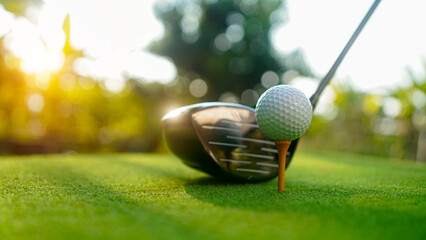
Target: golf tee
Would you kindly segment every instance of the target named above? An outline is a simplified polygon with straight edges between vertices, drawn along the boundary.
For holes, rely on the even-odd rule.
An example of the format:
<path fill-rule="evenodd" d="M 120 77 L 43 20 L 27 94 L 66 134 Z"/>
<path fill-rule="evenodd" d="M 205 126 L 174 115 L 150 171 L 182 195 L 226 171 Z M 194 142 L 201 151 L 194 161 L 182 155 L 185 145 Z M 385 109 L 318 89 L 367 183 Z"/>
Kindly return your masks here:
<path fill-rule="evenodd" d="M 279 165 L 278 174 L 278 192 L 284 192 L 285 178 L 286 157 L 288 149 L 291 143 L 291 141 L 285 140 L 276 140 L 275 143 L 276 147 L 278 151 L 278 161 Z"/>

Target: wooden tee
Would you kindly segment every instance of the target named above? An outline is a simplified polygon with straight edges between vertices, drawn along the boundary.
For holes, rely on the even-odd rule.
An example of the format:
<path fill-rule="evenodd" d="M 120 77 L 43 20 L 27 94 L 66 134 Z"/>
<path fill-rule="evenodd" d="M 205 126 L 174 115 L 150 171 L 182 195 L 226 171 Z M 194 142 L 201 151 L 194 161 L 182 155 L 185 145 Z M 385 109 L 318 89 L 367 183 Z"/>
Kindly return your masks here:
<path fill-rule="evenodd" d="M 285 140 L 276 140 L 275 143 L 276 147 L 278 151 L 278 160 L 279 164 L 278 175 L 278 192 L 280 192 L 284 191 L 285 180 L 285 176 L 286 158 L 288 149 L 291 143 L 291 141 Z"/>

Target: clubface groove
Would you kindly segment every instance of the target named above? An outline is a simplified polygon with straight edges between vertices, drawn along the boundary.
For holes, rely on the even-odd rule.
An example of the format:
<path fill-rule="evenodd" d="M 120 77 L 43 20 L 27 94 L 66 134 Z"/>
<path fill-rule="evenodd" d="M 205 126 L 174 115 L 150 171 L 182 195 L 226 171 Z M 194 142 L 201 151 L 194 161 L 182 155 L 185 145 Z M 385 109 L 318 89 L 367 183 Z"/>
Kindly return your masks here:
<path fill-rule="evenodd" d="M 187 106 L 173 111 L 173 114 L 166 115 L 163 120 L 164 137 L 171 151 L 175 153 L 187 165 L 203 171 L 215 176 L 227 178 L 231 180 L 255 182 L 264 181 L 274 178 L 277 174 L 277 152 L 273 141 L 264 135 L 256 123 L 255 112 L 253 108 L 238 104 L 216 103 L 206 103 Z"/>

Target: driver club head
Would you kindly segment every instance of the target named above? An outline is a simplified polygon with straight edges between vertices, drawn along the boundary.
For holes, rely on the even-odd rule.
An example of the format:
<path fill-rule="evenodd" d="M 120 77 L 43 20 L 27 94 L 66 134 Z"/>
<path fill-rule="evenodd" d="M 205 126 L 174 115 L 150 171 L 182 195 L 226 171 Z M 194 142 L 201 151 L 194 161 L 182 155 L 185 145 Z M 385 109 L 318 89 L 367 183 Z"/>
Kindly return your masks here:
<path fill-rule="evenodd" d="M 278 154 L 273 141 L 263 134 L 256 123 L 255 112 L 253 108 L 239 104 L 216 102 L 209 102 L 185 106 L 172 111 L 162 118 L 163 132 L 164 138 L 169 149 L 187 165 L 216 177 L 238 182 L 257 182 L 266 181 L 276 177 L 278 172 Z M 286 167 L 290 162 L 293 150 L 287 154 Z"/>

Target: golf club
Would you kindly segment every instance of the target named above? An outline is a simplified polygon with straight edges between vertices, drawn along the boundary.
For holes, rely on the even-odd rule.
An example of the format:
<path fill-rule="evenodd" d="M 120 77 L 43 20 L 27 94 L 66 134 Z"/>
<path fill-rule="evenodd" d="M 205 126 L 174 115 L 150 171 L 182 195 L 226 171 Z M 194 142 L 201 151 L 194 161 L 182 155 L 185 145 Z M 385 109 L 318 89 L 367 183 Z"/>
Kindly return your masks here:
<path fill-rule="evenodd" d="M 191 167 L 205 172 L 213 176 L 233 181 L 248 182 L 257 182 L 266 181 L 276 177 L 278 172 L 278 156 L 274 141 L 268 138 L 259 128 L 257 124 L 254 109 L 245 105 L 219 102 L 207 102 L 181 107 L 170 112 L 162 118 L 163 135 L 169 149 L 187 165 Z M 338 67 L 380 2 L 382 0 L 375 0 L 369 10 L 328 72 L 321 81 L 315 93 L 309 98 L 314 110 L 322 92 L 334 75 Z M 286 157 L 286 166 L 287 168 L 295 152 L 299 139 L 292 141 Z"/>

